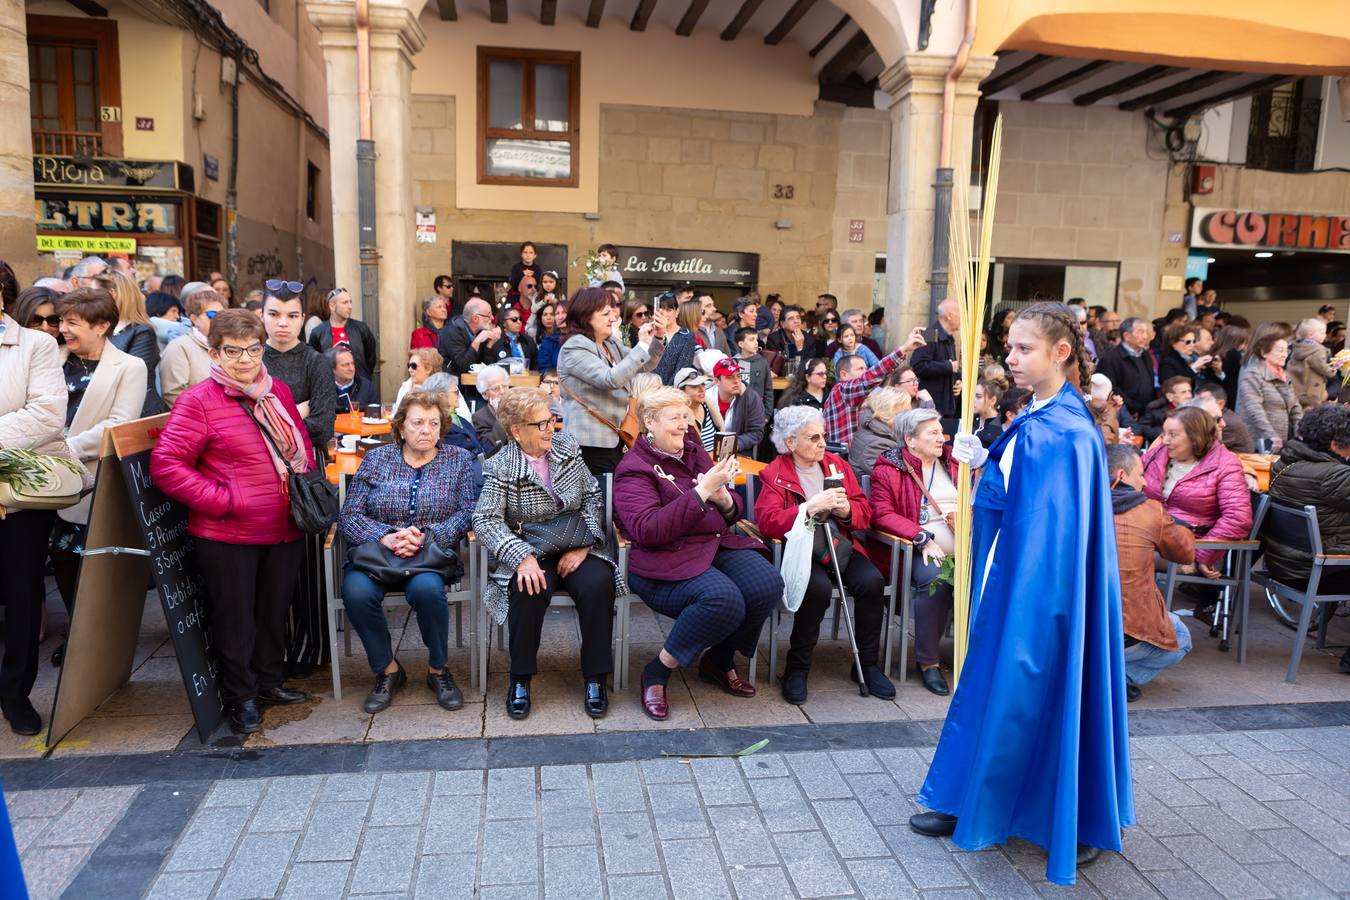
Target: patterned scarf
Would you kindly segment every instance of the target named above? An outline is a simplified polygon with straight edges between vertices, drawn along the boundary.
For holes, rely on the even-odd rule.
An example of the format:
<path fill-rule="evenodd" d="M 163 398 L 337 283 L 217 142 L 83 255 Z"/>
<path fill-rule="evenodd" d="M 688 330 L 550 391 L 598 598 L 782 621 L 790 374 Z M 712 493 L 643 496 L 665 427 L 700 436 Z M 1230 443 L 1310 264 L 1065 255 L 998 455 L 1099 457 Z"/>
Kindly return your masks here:
<path fill-rule="evenodd" d="M 273 392 L 273 379 L 262 365 L 251 385 L 234 380 L 218 363 L 212 363 L 209 376 L 232 398 L 244 398 L 253 402 L 253 415 L 272 439 L 268 444 L 269 452 L 279 475 L 285 485 L 287 474 L 282 459 L 288 460 L 292 470 L 298 474 L 309 469 L 302 436 L 279 399 Z M 279 459 L 272 445 L 272 441 L 283 455 Z"/>
<path fill-rule="evenodd" d="M 1273 377 L 1281 381 L 1288 382 L 1289 380 L 1285 367 L 1274 363 L 1267 358 L 1264 362 L 1268 372 Z"/>

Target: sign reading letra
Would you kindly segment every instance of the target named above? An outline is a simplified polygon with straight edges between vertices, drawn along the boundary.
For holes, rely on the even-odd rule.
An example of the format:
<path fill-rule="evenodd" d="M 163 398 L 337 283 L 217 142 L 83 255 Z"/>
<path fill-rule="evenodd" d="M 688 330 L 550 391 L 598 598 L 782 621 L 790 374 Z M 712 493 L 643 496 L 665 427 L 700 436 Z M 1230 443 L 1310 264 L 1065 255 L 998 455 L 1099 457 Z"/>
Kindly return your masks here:
<path fill-rule="evenodd" d="M 118 253 L 135 254 L 137 245 L 135 239 L 127 238 L 83 237 L 50 235 L 37 235 L 37 250 L 46 252 L 67 251 L 76 251 L 84 253 Z"/>
<path fill-rule="evenodd" d="M 1272 212 L 1232 209 L 1213 209 L 1195 208 L 1192 219 L 1191 246 L 1220 249 L 1250 249 L 1350 253 L 1350 216 L 1320 213 Z"/>

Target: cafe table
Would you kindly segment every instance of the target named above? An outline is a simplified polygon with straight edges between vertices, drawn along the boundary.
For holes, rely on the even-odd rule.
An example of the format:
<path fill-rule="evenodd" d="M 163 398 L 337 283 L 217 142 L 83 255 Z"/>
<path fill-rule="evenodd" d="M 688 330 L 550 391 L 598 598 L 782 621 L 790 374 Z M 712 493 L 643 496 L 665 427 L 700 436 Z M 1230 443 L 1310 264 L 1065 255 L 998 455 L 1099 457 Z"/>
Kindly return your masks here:
<path fill-rule="evenodd" d="M 336 416 L 335 423 L 335 432 L 344 435 L 353 435 L 365 437 L 385 435 L 391 433 L 391 425 L 389 421 L 384 419 L 372 422 L 365 421 L 362 412 L 355 412 L 351 413 L 341 413 Z"/>
<path fill-rule="evenodd" d="M 540 374 L 536 372 L 527 371 L 520 374 L 510 376 L 509 385 L 513 387 L 537 387 L 541 383 Z M 459 376 L 459 382 L 461 386 L 476 386 L 476 372 L 468 372 Z"/>
<path fill-rule="evenodd" d="M 786 390 L 790 383 L 790 378 L 782 376 L 774 376 L 772 379 L 772 386 L 775 391 L 781 391 Z"/>

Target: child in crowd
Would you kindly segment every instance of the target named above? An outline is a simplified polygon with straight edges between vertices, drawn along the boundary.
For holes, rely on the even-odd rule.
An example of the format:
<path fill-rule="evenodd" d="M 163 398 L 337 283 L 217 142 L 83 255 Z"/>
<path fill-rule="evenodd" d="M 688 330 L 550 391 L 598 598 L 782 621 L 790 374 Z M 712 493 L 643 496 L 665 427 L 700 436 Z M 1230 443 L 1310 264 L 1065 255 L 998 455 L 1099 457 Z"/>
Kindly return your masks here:
<path fill-rule="evenodd" d="M 606 243 L 598 246 L 596 253 L 600 264 L 598 270 L 589 274 L 589 287 L 602 287 L 606 281 L 612 281 L 617 283 L 621 291 L 625 290 L 622 274 L 618 264 L 616 246 Z"/>

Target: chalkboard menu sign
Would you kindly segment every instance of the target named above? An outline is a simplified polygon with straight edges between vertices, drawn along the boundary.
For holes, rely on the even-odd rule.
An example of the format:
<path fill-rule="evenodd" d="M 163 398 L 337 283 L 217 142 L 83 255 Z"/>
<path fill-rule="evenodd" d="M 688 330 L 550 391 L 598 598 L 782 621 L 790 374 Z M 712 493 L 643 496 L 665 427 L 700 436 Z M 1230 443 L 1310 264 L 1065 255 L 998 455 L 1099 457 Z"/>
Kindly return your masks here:
<path fill-rule="evenodd" d="M 153 483 L 150 473 L 150 449 L 119 458 L 123 476 L 145 544 L 153 580 L 160 597 L 189 701 L 200 736 L 204 742 L 221 722 L 223 714 L 209 634 L 205 620 L 206 606 L 205 589 L 194 560 L 193 539 L 187 532 L 187 508 L 163 494 Z"/>

